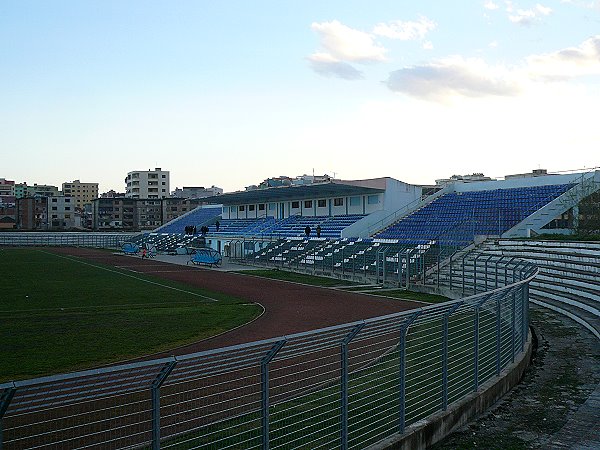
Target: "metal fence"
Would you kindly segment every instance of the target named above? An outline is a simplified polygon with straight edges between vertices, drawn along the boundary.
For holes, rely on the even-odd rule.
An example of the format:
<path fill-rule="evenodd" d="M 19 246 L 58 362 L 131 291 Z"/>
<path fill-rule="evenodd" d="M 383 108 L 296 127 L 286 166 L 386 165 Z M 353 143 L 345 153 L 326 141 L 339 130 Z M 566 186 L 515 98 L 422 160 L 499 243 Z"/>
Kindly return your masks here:
<path fill-rule="evenodd" d="M 0 246 L 73 246 L 103 248 L 119 248 L 124 242 L 128 242 L 140 233 L 107 233 L 85 232 L 0 232 Z"/>
<path fill-rule="evenodd" d="M 204 352 L 44 378 L 0 384 L 0 449 L 40 448 L 214 448 L 326 448 L 364 448 L 394 434 L 403 433 L 408 426 L 446 408 L 478 389 L 481 384 L 495 377 L 524 350 L 528 326 L 528 285 L 537 272 L 536 266 L 510 257 L 488 265 L 485 280 L 493 280 L 489 290 L 457 300 L 404 312 L 303 333 Z M 474 279 L 482 266 L 452 269 L 455 286 L 470 285 L 476 291 L 482 282 Z"/>

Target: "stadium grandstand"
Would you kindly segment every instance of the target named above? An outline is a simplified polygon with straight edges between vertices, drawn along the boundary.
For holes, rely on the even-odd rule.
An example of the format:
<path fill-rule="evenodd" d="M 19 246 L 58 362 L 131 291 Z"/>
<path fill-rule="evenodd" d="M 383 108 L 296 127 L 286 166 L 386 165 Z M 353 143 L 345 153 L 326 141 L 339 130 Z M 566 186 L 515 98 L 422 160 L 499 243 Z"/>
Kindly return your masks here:
<path fill-rule="evenodd" d="M 336 180 L 296 186 L 283 186 L 226 193 L 206 200 L 212 205 L 202 206 L 150 233 L 147 238 L 156 241 L 161 235 L 170 248 L 192 239 L 184 233 L 186 226 L 195 226 L 198 234 L 203 227 L 208 230 L 205 237 L 207 245 L 220 252 L 244 241 L 242 256 L 257 252 L 256 259 L 267 264 L 266 254 L 272 255 L 272 262 L 278 264 L 283 262 L 314 265 L 317 260 L 328 266 L 328 254 L 344 252 L 344 258 L 332 266 L 351 262 L 356 270 L 356 259 L 372 260 L 372 251 L 386 249 L 397 266 L 398 255 L 410 251 L 424 253 L 423 248 L 443 247 L 446 252 L 455 251 L 490 237 L 524 237 L 544 233 L 570 233 L 577 221 L 579 202 L 597 189 L 598 172 L 583 173 L 559 174 L 469 182 L 459 180 L 447 183 L 428 196 L 423 186 L 412 185 L 390 178 L 348 181 Z M 318 240 L 307 246 L 294 245 L 299 239 Z"/>
<path fill-rule="evenodd" d="M 409 184 L 390 178 L 345 181 L 331 179 L 299 185 L 267 187 L 223 194 L 206 199 L 207 203 L 155 230 L 134 239 L 137 244 L 149 243 L 160 252 L 170 253 L 185 252 L 184 248 L 205 246 L 245 264 L 281 268 L 375 284 L 388 284 L 407 287 L 424 279 L 429 271 L 457 253 L 470 250 L 489 239 L 522 238 L 543 234 L 568 234 L 578 227 L 579 204 L 600 188 L 600 171 L 553 174 L 534 170 L 530 175 L 508 176 L 503 180 L 481 179 L 452 179 L 434 188 Z M 197 231 L 191 235 L 184 231 L 191 227 Z"/>

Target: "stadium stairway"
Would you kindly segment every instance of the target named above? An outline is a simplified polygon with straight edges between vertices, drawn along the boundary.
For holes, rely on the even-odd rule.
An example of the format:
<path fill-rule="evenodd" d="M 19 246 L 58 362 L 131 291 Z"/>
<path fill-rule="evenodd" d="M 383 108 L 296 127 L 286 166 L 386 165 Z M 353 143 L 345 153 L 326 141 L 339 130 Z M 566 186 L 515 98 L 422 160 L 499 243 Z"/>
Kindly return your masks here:
<path fill-rule="evenodd" d="M 486 276 L 487 269 L 492 267 L 501 257 L 516 258 L 537 264 L 539 271 L 538 276 L 530 283 L 530 302 L 548 308 L 565 315 L 579 323 L 600 339 L 600 243 L 576 242 L 533 241 L 497 239 L 486 241 L 467 252 L 453 256 L 453 261 L 442 266 L 439 274 L 431 272 L 428 277 L 428 284 L 433 284 L 438 276 L 446 283 L 451 283 L 454 288 L 472 294 L 493 288 L 493 279 Z M 462 277 L 462 267 L 464 267 L 465 277 Z"/>

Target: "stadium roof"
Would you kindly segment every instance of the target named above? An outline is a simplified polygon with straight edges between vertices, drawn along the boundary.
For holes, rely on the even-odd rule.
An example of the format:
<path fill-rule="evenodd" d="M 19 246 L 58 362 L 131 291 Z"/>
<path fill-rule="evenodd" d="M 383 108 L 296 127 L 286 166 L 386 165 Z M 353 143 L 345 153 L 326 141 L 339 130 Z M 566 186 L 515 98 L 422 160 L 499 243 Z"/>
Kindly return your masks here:
<path fill-rule="evenodd" d="M 341 196 L 349 196 L 375 194 L 385 192 L 384 188 L 367 187 L 354 184 L 349 184 L 338 181 L 331 181 L 327 182 L 302 185 L 284 186 L 226 193 L 202 199 L 208 203 L 237 204 L 246 204 L 272 202 L 291 200 L 295 200 Z"/>

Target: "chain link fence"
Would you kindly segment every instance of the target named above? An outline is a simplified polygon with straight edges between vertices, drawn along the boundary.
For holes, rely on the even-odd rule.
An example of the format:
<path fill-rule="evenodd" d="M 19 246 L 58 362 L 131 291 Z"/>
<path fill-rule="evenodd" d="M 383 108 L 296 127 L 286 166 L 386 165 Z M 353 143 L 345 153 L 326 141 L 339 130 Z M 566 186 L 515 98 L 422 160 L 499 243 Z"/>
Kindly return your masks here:
<path fill-rule="evenodd" d="M 451 267 L 452 280 L 446 284 L 456 290 L 472 288 L 473 295 L 456 300 L 395 314 L 267 340 L 192 354 L 49 377 L 0 384 L 0 449 L 49 448 L 163 448 L 168 449 L 215 448 L 312 448 L 365 448 L 395 434 L 462 399 L 499 374 L 524 351 L 528 328 L 528 284 L 538 271 L 534 265 L 512 258 L 499 258 L 486 266 L 485 283 L 480 263 Z M 442 286 L 449 276 L 434 278 Z"/>

